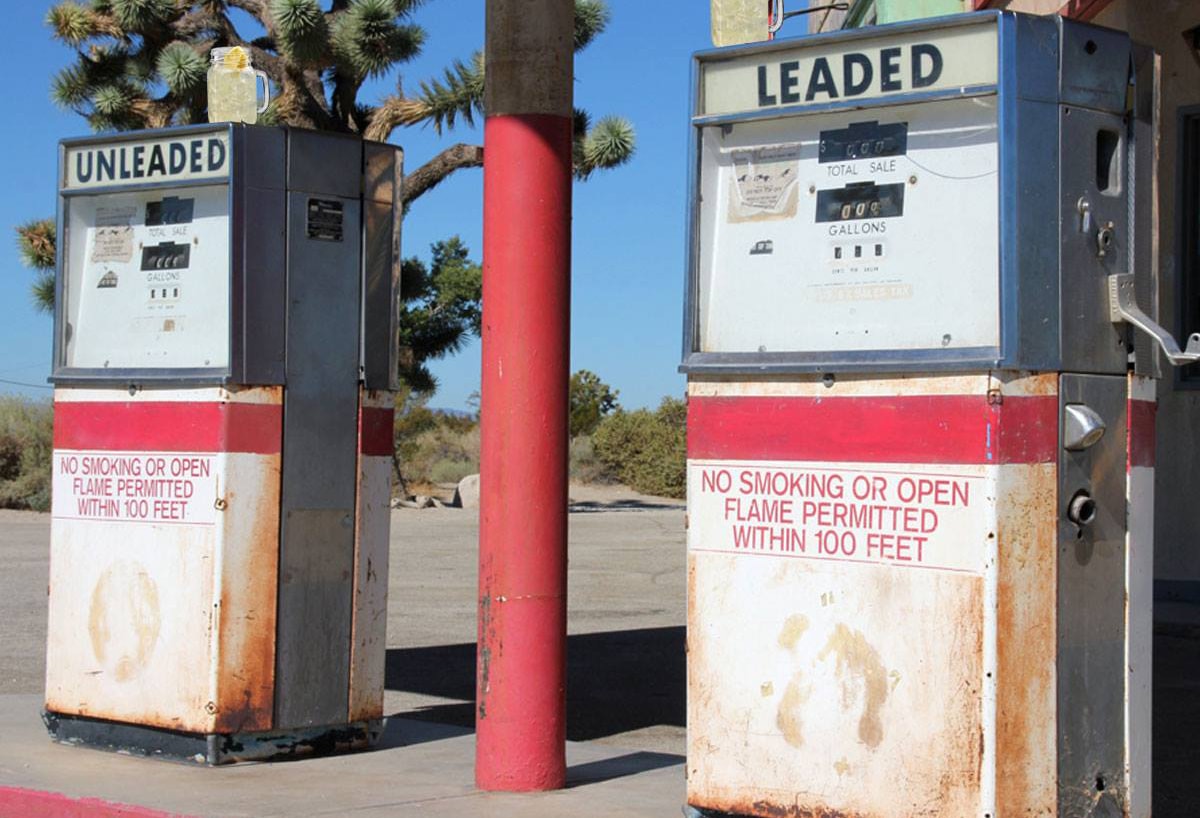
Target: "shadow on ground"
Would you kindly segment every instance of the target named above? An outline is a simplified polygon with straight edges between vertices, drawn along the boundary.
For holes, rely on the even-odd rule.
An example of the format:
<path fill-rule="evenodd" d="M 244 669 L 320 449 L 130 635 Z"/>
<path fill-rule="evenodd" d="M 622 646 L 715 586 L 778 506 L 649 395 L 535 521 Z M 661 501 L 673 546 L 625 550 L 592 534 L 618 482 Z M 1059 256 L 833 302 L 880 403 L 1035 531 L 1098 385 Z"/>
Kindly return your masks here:
<path fill-rule="evenodd" d="M 609 502 L 583 501 L 570 503 L 568 510 L 572 513 L 584 513 L 626 511 L 677 510 L 683 511 L 686 507 L 684 501 L 674 502 L 654 502 L 632 499 L 626 499 Z"/>
<path fill-rule="evenodd" d="M 1195 749 L 1200 732 L 1200 630 L 1194 626 L 1182 628 L 1158 625 L 1154 634 L 1152 784 L 1152 814 L 1157 818 L 1192 818 L 1200 814 L 1200 793 L 1195 784 L 1197 765 Z"/>
<path fill-rule="evenodd" d="M 568 638 L 567 699 L 567 739 L 574 741 L 586 741 L 653 726 L 666 725 L 682 727 L 685 723 L 685 627 L 665 627 L 573 635 Z M 460 700 L 461 703 L 432 706 L 398 714 L 399 718 L 434 722 L 453 727 L 474 728 L 474 716 L 476 648 L 472 642 L 455 645 L 388 650 L 386 661 L 386 689 Z"/>

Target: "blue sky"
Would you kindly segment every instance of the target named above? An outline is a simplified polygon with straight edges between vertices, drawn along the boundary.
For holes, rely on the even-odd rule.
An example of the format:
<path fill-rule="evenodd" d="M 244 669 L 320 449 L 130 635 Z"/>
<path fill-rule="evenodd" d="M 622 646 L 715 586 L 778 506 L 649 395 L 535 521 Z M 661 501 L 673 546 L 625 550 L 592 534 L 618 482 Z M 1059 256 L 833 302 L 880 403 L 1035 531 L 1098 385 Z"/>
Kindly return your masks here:
<path fill-rule="evenodd" d="M 596 117 L 613 112 L 631 119 L 638 133 L 638 152 L 629 166 L 597 174 L 575 188 L 572 336 L 572 369 L 589 368 L 618 390 L 625 407 L 655 406 L 663 395 L 682 395 L 684 380 L 676 371 L 679 358 L 683 285 L 685 181 L 690 52 L 710 46 L 708 4 L 702 0 L 609 0 L 614 17 L 606 33 L 577 58 L 576 101 Z M 51 320 L 33 309 L 27 288 L 31 277 L 19 262 L 12 227 L 28 219 L 53 215 L 56 141 L 88 132 L 81 118 L 56 108 L 49 98 L 49 79 L 71 56 L 69 49 L 51 39 L 43 21 L 49 3 L 31 2 L 6 4 L 9 126 L 0 133 L 0 173 L 7 194 L 0 198 L 0 227 L 7 235 L 0 274 L 0 380 L 44 384 L 50 363 Z M 369 84 L 361 97 L 370 101 L 393 88 L 398 77 L 409 88 L 438 73 L 453 58 L 468 58 L 483 42 L 484 0 L 430 0 L 414 17 L 429 33 L 424 54 L 392 75 Z M 403 254 L 427 257 L 431 243 L 458 233 L 479 260 L 481 247 L 482 175 L 477 169 L 460 172 L 414 204 L 404 224 Z M 479 385 L 479 346 L 477 342 L 432 367 L 441 384 L 433 405 L 461 409 Z M 429 127 L 396 131 L 391 140 L 405 147 L 410 170 L 455 141 L 482 141 L 480 131 L 461 127 L 440 137 Z M 0 383 L 0 392 L 47 395 L 49 390 Z"/>

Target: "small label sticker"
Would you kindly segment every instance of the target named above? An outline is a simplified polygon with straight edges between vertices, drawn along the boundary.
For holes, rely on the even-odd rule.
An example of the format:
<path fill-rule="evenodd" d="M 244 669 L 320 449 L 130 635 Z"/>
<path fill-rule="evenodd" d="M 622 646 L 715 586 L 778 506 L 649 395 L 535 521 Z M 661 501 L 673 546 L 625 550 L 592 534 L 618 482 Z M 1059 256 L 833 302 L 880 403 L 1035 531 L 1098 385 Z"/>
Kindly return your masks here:
<path fill-rule="evenodd" d="M 734 150 L 732 154 L 733 184 L 731 188 L 728 220 L 733 223 L 787 219 L 795 216 L 798 204 L 798 178 L 800 151 L 798 144 L 773 147 Z"/>
<path fill-rule="evenodd" d="M 131 260 L 134 250 L 134 235 L 133 228 L 128 226 L 97 227 L 94 236 L 94 241 L 91 259 L 91 263 L 126 263 Z"/>
<path fill-rule="evenodd" d="M 339 201 L 319 199 L 309 199 L 307 210 L 307 234 L 308 238 L 317 240 L 339 242 L 343 241 L 344 229 L 343 204 Z"/>

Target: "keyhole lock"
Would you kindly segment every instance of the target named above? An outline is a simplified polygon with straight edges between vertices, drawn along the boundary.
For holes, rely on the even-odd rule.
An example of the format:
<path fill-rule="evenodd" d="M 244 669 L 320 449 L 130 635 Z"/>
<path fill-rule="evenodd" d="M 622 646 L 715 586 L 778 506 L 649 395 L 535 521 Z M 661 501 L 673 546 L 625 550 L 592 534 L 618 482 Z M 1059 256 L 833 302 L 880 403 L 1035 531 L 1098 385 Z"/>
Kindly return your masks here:
<path fill-rule="evenodd" d="M 1113 222 L 1109 221 L 1104 224 L 1097 232 L 1097 256 L 1102 259 L 1107 255 L 1108 251 L 1111 246 L 1115 236 L 1115 227 Z"/>
<path fill-rule="evenodd" d="M 1077 207 L 1080 217 L 1080 232 L 1085 234 L 1090 232 L 1091 226 L 1091 208 L 1090 203 L 1085 197 L 1081 197 L 1077 203 Z"/>
<path fill-rule="evenodd" d="M 1081 529 L 1091 524 L 1097 517 L 1097 505 L 1087 490 L 1079 490 L 1072 498 L 1068 506 L 1067 513 L 1068 519 Z"/>

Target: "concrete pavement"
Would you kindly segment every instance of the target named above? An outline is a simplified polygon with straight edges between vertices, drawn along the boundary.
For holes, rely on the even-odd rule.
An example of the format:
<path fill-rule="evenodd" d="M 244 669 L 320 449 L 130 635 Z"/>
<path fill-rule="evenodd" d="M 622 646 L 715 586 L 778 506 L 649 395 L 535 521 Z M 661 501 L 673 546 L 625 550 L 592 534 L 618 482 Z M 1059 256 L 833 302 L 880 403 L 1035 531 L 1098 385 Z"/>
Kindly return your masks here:
<path fill-rule="evenodd" d="M 169 814 L 216 816 L 271 815 L 573 816 L 593 813 L 644 818 L 679 814 L 684 798 L 684 594 L 683 507 L 678 502 L 635 496 L 620 488 L 572 487 L 568 696 L 568 790 L 537 795 L 488 795 L 473 788 L 473 724 L 477 525 L 475 513 L 455 509 L 395 510 L 392 521 L 386 710 L 391 715 L 380 749 L 351 756 L 210 769 L 61 746 L 50 743 L 39 718 L 43 680 L 49 516 L 0 511 L 0 657 L 0 818 L 6 818 L 4 787 L 60 794 L 34 814 L 122 815 L 113 804 L 132 804 Z M 96 798 L 85 807 L 67 799 Z"/>
<path fill-rule="evenodd" d="M 603 489 L 577 489 L 570 524 L 568 719 L 569 789 L 540 795 L 485 795 L 472 789 L 475 601 L 475 514 L 454 509 L 400 510 L 393 513 L 386 708 L 392 715 L 380 750 L 351 756 L 212 770 L 50 744 L 38 718 L 42 688 L 49 519 L 44 515 L 0 511 L 0 756 L 0 818 L 18 815 L 266 815 L 579 816 L 595 814 L 651 818 L 679 815 L 684 798 L 685 606 L 684 513 L 680 504 Z M 1190 818 L 1200 814 L 1200 796 L 1193 785 L 1200 724 L 1200 606 L 1174 603 L 1156 607 L 1154 718 L 1154 813 L 1157 818 Z M 121 812 L 96 802 L 77 809 L 69 799 L 5 812 L 6 786 L 141 806 L 163 812 Z"/>

